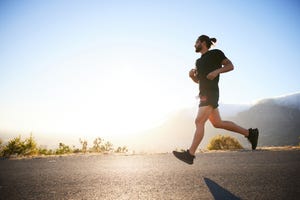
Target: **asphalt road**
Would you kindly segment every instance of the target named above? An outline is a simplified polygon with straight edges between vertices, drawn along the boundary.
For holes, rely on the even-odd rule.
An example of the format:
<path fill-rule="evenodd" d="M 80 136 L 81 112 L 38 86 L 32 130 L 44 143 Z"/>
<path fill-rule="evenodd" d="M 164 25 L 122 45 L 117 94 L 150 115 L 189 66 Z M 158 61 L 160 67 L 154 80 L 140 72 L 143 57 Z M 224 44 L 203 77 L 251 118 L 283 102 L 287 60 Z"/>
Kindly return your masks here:
<path fill-rule="evenodd" d="M 269 199 L 273 200 L 280 199 L 300 199 L 300 149 L 290 151 L 254 151 L 207 153 L 198 154 L 193 166 L 178 161 L 172 154 L 138 155 L 125 156 L 117 155 L 86 155 L 16 160 L 0 160 L 0 199 L 73 199 L 201 199 Z"/>

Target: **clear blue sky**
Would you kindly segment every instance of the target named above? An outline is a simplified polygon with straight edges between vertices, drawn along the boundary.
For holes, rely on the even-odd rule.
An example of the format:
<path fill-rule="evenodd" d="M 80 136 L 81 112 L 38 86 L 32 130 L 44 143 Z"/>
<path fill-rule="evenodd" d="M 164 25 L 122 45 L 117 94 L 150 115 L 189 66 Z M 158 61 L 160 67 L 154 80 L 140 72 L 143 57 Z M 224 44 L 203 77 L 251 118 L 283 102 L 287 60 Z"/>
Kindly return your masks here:
<path fill-rule="evenodd" d="M 222 50 L 235 66 L 235 71 L 221 75 L 220 83 L 221 93 L 220 103 L 251 103 L 259 99 L 283 95 L 300 91 L 300 69 L 299 65 L 300 55 L 300 5 L 299 1 L 271 0 L 242 1 L 238 0 L 182 1 L 124 1 L 120 0 L 104 1 L 70 1 L 66 0 L 32 1 L 10 1 L 0 0 L 0 130 L 6 131 L 55 133 L 60 134 L 82 134 L 87 132 L 94 135 L 104 132 L 109 135 L 134 132 L 151 127 L 171 112 L 186 107 L 197 105 L 197 87 L 188 77 L 188 71 L 194 67 L 195 60 L 201 55 L 195 53 L 193 45 L 198 35 L 205 34 L 219 39 L 215 47 Z"/>

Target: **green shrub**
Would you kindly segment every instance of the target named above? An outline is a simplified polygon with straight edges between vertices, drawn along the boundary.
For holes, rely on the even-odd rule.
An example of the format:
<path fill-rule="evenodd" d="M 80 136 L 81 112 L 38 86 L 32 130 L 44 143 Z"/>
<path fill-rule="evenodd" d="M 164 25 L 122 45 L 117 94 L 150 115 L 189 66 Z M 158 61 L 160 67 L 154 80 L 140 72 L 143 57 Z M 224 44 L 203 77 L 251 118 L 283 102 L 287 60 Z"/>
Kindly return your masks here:
<path fill-rule="evenodd" d="M 128 151 L 127 147 L 125 146 L 121 147 L 118 147 L 115 151 L 115 153 L 127 153 Z"/>
<path fill-rule="evenodd" d="M 34 155 L 38 154 L 37 142 L 34 139 L 32 135 L 32 133 L 29 138 L 25 139 L 24 144 L 24 155 Z"/>
<path fill-rule="evenodd" d="M 82 151 L 82 150 L 78 148 L 74 148 L 73 151 L 73 153 L 81 153 Z"/>
<path fill-rule="evenodd" d="M 80 137 L 79 141 L 82 146 L 81 150 L 80 151 L 84 153 L 88 152 L 87 151 L 87 148 L 88 144 L 86 140 L 81 140 L 81 139 Z"/>
<path fill-rule="evenodd" d="M 102 152 L 109 152 L 113 151 L 113 144 L 110 142 L 108 141 L 103 145 L 101 147 Z"/>
<path fill-rule="evenodd" d="M 8 143 L 3 149 L 3 156 L 8 157 L 11 155 L 17 154 L 18 155 L 23 155 L 24 151 L 24 141 L 21 140 L 21 136 L 19 136 L 15 138 L 11 140 L 10 139 Z"/>
<path fill-rule="evenodd" d="M 101 148 L 101 144 L 104 140 L 99 137 L 95 139 L 93 143 L 94 144 L 91 150 L 93 152 L 97 152 L 97 153 L 101 152 L 103 148 Z"/>
<path fill-rule="evenodd" d="M 59 143 L 59 147 L 56 151 L 55 153 L 61 155 L 61 154 L 65 154 L 72 153 L 72 150 L 69 146 L 62 143 Z"/>
<path fill-rule="evenodd" d="M 234 138 L 229 136 L 219 135 L 218 135 L 211 139 L 211 140 L 207 147 L 208 150 L 228 150 L 243 149 L 242 145 Z"/>
<path fill-rule="evenodd" d="M 54 153 L 52 149 L 42 148 L 41 146 L 38 150 L 38 154 L 43 155 L 53 155 L 55 152 Z"/>
<path fill-rule="evenodd" d="M 20 136 L 16 137 L 10 140 L 4 145 L 2 139 L 0 139 L 0 156 L 9 157 L 12 155 L 18 156 L 45 155 L 50 155 L 59 154 L 57 155 L 72 153 L 78 153 L 82 152 L 85 153 L 89 151 L 91 152 L 104 153 L 114 152 L 119 153 L 124 153 L 128 152 L 128 148 L 126 146 L 118 147 L 115 151 L 112 143 L 108 141 L 104 142 L 104 140 L 99 137 L 94 140 L 92 148 L 88 149 L 87 141 L 79 139 L 79 141 L 81 144 L 81 148 L 75 148 L 75 146 L 71 147 L 63 143 L 59 143 L 59 147 L 56 150 L 48 149 L 44 146 L 40 146 L 38 147 L 37 143 L 31 133 L 29 138 L 22 140 Z"/>
<path fill-rule="evenodd" d="M 2 139 L 0 139 L 0 157 L 3 156 L 3 150 L 4 148 Z"/>
<path fill-rule="evenodd" d="M 32 133 L 29 138 L 28 138 L 23 141 L 21 138 L 21 136 L 19 136 L 9 141 L 7 145 L 2 148 L 2 156 L 8 157 L 12 155 L 36 155 L 38 152 L 37 144 L 32 135 Z"/>

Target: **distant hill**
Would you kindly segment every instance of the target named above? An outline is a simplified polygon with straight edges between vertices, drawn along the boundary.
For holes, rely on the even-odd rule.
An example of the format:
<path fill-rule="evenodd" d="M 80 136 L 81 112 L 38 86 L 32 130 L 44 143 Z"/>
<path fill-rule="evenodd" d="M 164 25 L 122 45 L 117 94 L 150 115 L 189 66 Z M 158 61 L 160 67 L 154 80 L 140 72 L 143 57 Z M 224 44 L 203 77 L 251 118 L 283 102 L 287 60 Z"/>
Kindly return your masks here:
<path fill-rule="evenodd" d="M 293 145 L 298 145 L 300 133 L 300 93 L 289 95 L 283 97 L 266 99 L 262 100 L 251 106 L 243 105 L 228 105 L 224 104 L 220 105 L 220 112 L 224 120 L 231 120 L 246 128 L 255 127 L 259 128 L 260 130 L 259 146 L 270 146 Z M 147 151 L 170 151 L 176 148 L 188 148 L 193 138 L 195 128 L 194 121 L 197 112 L 197 108 L 192 108 L 188 109 L 184 109 L 177 112 L 172 116 L 163 124 L 160 126 L 140 134 L 141 138 L 136 138 L 137 143 L 133 144 L 133 148 L 140 149 Z M 236 137 L 246 149 L 251 147 L 244 136 L 219 129 L 214 129 L 208 121 L 206 127 L 205 136 L 199 148 L 206 148 L 207 145 L 211 138 L 218 134 L 227 134 Z"/>
<path fill-rule="evenodd" d="M 283 106 L 300 110 L 300 93 L 294 93 L 296 94 L 292 94 L 275 98 L 271 99 L 263 100 L 266 101 L 270 101 L 281 106 Z"/>
<path fill-rule="evenodd" d="M 249 127 L 258 127 L 261 131 L 259 144 L 263 146 L 297 145 L 299 143 L 300 129 L 300 93 L 296 94 L 290 95 L 283 97 L 270 99 L 266 99 L 259 102 L 253 106 L 248 110 L 242 112 L 232 118 L 236 122 Z"/>

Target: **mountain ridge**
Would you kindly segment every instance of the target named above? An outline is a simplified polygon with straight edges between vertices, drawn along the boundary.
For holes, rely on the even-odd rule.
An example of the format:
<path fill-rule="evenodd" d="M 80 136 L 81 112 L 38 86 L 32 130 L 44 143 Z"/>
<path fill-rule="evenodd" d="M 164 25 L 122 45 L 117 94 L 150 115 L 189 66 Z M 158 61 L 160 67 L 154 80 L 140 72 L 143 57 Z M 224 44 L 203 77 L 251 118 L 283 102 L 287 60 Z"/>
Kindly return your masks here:
<path fill-rule="evenodd" d="M 231 114 L 227 109 L 234 108 L 238 108 L 238 105 L 226 104 L 220 104 L 220 112 L 223 120 L 230 120 L 246 128 L 259 128 L 260 131 L 259 146 L 274 146 L 299 145 L 300 125 L 299 121 L 300 117 L 300 92 L 296 93 L 279 97 L 263 99 L 252 105 L 247 106 L 243 105 L 240 109 L 233 110 Z M 169 151 L 172 149 L 188 148 L 192 140 L 195 130 L 194 119 L 196 116 L 195 108 L 188 108 L 180 110 L 172 116 L 164 123 L 160 126 L 144 132 L 140 134 L 142 136 L 136 141 L 139 141 L 140 145 L 133 145 L 134 148 L 143 149 L 143 151 L 159 152 Z M 224 134 L 232 136 L 238 139 L 245 148 L 250 148 L 250 145 L 245 137 L 239 134 L 220 129 L 216 129 L 208 122 L 205 127 L 205 134 L 199 148 L 206 148 L 207 145 L 212 137 L 219 134 Z"/>

